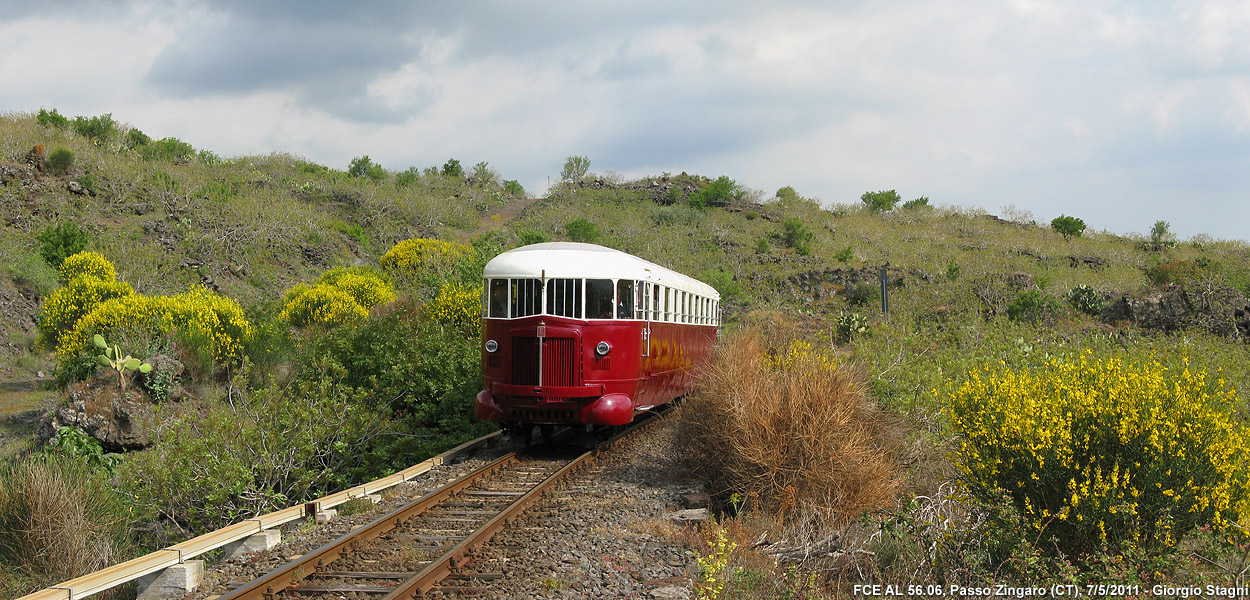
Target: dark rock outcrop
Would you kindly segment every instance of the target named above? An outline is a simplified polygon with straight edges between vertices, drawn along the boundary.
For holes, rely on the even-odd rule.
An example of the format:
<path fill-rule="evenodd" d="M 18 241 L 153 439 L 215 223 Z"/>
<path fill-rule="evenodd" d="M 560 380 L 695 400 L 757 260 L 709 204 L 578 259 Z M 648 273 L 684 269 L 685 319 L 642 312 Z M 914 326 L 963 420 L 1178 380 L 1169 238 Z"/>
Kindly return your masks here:
<path fill-rule="evenodd" d="M 71 386 L 68 391 L 68 404 L 55 410 L 41 425 L 38 436 L 41 443 L 50 440 L 61 427 L 74 426 L 99 441 L 105 453 L 144 449 L 152 442 L 147 428 L 153 417 L 152 406 L 136 391 L 121 392 L 115 380 L 109 377 L 98 376 Z"/>

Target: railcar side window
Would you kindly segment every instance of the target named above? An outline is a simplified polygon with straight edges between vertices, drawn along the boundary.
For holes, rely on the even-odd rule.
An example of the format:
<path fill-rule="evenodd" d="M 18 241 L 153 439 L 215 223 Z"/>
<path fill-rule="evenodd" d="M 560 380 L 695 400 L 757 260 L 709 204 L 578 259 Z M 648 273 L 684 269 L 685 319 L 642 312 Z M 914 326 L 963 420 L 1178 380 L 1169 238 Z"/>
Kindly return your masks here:
<path fill-rule="evenodd" d="M 661 320 L 661 304 L 660 299 L 662 286 L 657 285 L 652 285 L 652 300 L 651 304 L 652 312 L 652 320 L 658 321 Z"/>
<path fill-rule="evenodd" d="M 491 318 L 508 318 L 508 279 L 490 279 L 488 285 L 486 302 L 488 311 L 487 316 Z"/>
<path fill-rule="evenodd" d="M 619 280 L 617 283 L 617 304 L 616 319 L 635 319 L 635 282 L 631 280 Z"/>
<path fill-rule="evenodd" d="M 551 279 L 547 285 L 547 314 L 577 318 L 582 318 L 582 279 Z"/>
<path fill-rule="evenodd" d="M 664 302 L 663 309 L 663 320 L 672 322 L 671 298 L 673 290 L 666 287 L 664 288 L 663 301 Z"/>
<path fill-rule="evenodd" d="M 611 279 L 586 279 L 586 318 L 591 319 L 613 319 L 614 298 L 613 291 L 614 287 Z"/>
<path fill-rule="evenodd" d="M 510 289 L 510 317 L 517 318 L 538 314 L 542 311 L 541 300 L 541 281 L 537 279 L 512 279 Z"/>

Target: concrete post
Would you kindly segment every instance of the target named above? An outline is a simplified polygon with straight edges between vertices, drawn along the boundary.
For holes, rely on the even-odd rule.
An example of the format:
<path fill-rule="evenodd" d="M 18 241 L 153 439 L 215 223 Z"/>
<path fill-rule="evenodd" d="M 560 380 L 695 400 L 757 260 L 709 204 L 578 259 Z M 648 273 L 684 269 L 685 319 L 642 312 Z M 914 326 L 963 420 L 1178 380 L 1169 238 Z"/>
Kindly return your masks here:
<path fill-rule="evenodd" d="M 203 575 L 204 560 L 189 560 L 160 571 L 138 578 L 138 600 L 162 600 L 183 596 L 195 590 L 200 585 Z"/>

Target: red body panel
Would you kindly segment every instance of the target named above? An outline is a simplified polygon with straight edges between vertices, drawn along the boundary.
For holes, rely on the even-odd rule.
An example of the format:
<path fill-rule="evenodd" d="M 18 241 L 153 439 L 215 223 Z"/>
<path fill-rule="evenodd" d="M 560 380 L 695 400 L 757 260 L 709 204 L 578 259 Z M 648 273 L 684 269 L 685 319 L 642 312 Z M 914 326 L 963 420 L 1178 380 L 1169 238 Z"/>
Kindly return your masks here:
<path fill-rule="evenodd" d="M 697 375 L 711 359 L 716 340 L 716 326 L 630 320 L 583 320 L 547 315 L 538 315 L 520 319 L 483 319 L 483 340 L 494 340 L 499 346 L 493 353 L 482 350 L 483 392 L 478 397 L 475 412 L 479 419 L 519 423 L 619 425 L 631 422 L 635 411 L 666 403 L 690 391 Z M 596 347 L 602 340 L 611 346 L 606 356 L 598 356 Z M 541 369 L 539 365 L 539 328 L 543 327 Z M 649 340 L 644 337 L 649 326 Z"/>

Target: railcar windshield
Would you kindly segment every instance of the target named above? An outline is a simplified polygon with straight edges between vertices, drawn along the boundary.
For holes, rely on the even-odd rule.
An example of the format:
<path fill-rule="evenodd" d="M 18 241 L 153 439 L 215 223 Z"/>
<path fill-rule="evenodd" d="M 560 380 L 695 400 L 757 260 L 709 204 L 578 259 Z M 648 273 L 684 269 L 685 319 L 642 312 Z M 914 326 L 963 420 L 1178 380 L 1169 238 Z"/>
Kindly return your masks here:
<path fill-rule="evenodd" d="M 489 281 L 487 296 L 488 309 L 487 316 L 491 318 L 508 318 L 508 285 L 509 283 L 507 279 L 493 279 Z"/>
<path fill-rule="evenodd" d="M 510 317 L 516 318 L 539 314 L 542 312 L 541 279 L 512 279 L 510 289 Z"/>
<path fill-rule="evenodd" d="M 552 279 L 547 282 L 547 314 L 576 318 L 582 318 L 582 279 Z"/>

